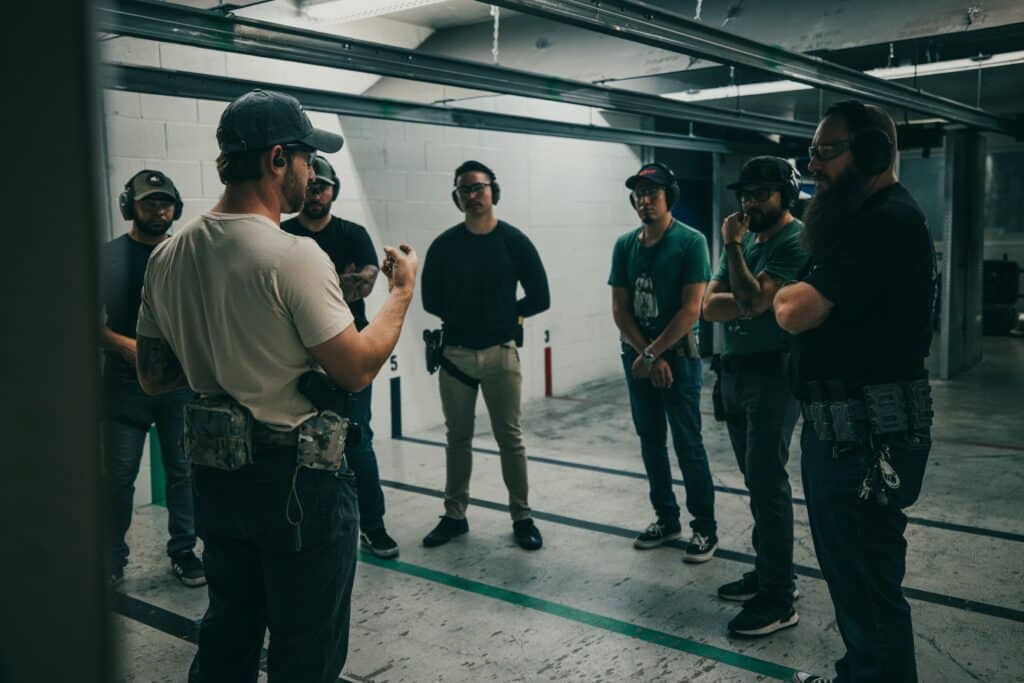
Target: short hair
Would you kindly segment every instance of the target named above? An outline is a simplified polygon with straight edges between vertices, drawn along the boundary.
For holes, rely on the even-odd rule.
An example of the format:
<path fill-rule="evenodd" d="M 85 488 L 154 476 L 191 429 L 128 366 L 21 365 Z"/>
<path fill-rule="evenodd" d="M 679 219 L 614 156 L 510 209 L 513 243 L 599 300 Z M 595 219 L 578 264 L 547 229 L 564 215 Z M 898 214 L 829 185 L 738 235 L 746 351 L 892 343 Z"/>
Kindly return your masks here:
<path fill-rule="evenodd" d="M 453 180 L 453 184 L 457 181 L 459 176 L 469 172 L 481 172 L 486 174 L 493 183 L 497 179 L 493 171 L 483 163 L 473 160 L 469 160 L 464 162 L 455 169 Z"/>
<path fill-rule="evenodd" d="M 271 147 L 257 150 L 247 150 L 220 154 L 216 161 L 218 174 L 222 183 L 226 185 L 238 184 L 246 181 L 259 180 L 262 176 L 262 157 Z M 285 157 L 290 164 L 293 155 L 297 150 L 284 144 L 283 149 Z"/>

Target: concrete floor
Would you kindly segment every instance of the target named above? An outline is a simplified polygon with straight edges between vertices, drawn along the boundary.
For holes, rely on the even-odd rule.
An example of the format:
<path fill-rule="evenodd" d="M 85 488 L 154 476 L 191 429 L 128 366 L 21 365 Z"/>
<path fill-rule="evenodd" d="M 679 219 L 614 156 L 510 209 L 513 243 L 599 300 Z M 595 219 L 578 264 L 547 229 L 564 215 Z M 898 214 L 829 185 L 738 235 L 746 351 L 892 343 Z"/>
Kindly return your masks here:
<path fill-rule="evenodd" d="M 402 548 L 398 562 L 361 555 L 353 602 L 351 644 L 345 678 L 357 681 L 749 681 L 785 679 L 792 667 L 827 673 L 842 650 L 826 588 L 818 574 L 804 506 L 795 506 L 800 625 L 762 640 L 738 640 L 726 636 L 725 625 L 738 608 L 714 598 L 715 587 L 751 568 L 750 514 L 724 428 L 707 417 L 704 432 L 716 486 L 721 548 L 714 561 L 698 566 L 683 565 L 679 547 L 636 552 L 630 539 L 652 519 L 623 381 L 615 377 L 560 398 L 527 404 L 524 419 L 530 463 L 531 501 L 546 547 L 528 554 L 513 543 L 495 447 L 484 420 L 478 427 L 469 534 L 441 548 L 426 550 L 419 542 L 440 513 L 444 473 L 443 433 L 440 429 L 397 440 L 381 439 L 376 445 L 388 506 L 386 524 Z M 908 574 L 904 585 L 913 608 L 921 682 L 1024 681 L 1024 531 L 1021 527 L 1024 487 L 1024 339 L 985 339 L 985 361 L 955 382 L 934 382 L 937 417 L 934 446 L 921 500 L 910 510 Z M 167 514 L 161 507 L 138 508 L 130 539 L 133 555 L 115 617 L 125 681 L 181 681 L 193 653 L 193 622 L 205 610 L 206 591 L 181 587 L 171 576 L 163 552 Z M 789 467 L 796 497 L 802 498 L 796 438 Z"/>

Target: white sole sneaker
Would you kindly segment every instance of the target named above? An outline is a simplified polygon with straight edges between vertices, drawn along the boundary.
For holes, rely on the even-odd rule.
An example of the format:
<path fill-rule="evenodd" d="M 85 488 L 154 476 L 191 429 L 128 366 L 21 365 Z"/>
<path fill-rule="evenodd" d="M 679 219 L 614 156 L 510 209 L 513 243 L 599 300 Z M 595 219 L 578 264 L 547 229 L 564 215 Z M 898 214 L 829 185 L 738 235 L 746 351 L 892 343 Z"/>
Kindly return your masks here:
<path fill-rule="evenodd" d="M 399 546 L 389 549 L 381 549 L 374 546 L 366 534 L 361 532 L 360 537 L 362 546 L 378 558 L 385 559 L 390 559 L 399 556 Z"/>
<path fill-rule="evenodd" d="M 719 599 L 734 602 L 744 602 L 755 597 L 757 593 L 753 593 L 741 595 L 723 595 L 720 591 L 717 595 Z M 800 593 L 798 589 L 794 589 L 793 594 L 793 601 L 800 599 Z"/>
<path fill-rule="evenodd" d="M 795 626 L 799 621 L 799 614 L 794 610 L 793 614 L 787 619 L 776 621 L 759 628 L 739 630 L 729 628 L 729 632 L 734 635 L 753 637 L 769 635 L 783 629 Z"/>
<path fill-rule="evenodd" d="M 683 557 L 683 562 L 693 564 L 697 564 L 706 562 L 712 559 L 718 547 L 718 543 L 717 542 L 702 554 L 691 554 L 685 551 Z"/>

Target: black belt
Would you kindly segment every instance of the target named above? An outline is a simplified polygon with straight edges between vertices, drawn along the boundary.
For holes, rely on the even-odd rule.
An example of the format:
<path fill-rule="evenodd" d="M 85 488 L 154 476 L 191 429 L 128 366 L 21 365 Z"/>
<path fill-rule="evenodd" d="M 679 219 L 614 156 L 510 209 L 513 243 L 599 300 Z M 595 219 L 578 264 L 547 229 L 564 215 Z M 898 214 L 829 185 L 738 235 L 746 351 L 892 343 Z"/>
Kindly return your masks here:
<path fill-rule="evenodd" d="M 787 352 L 781 351 L 772 351 L 730 356 L 721 356 L 718 367 L 727 372 L 746 372 L 772 370 L 777 370 L 781 372 L 784 368 L 784 358 Z"/>
<path fill-rule="evenodd" d="M 298 430 L 294 429 L 287 431 L 275 430 L 259 422 L 255 422 L 253 428 L 253 443 L 257 445 L 285 447 L 296 447 L 298 443 Z"/>

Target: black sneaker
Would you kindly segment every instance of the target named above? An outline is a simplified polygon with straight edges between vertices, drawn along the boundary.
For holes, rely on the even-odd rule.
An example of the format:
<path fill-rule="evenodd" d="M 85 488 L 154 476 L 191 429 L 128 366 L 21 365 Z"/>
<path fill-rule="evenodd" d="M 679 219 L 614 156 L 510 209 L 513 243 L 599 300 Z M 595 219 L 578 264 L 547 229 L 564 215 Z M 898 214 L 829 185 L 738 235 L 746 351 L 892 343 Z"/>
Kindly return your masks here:
<path fill-rule="evenodd" d="M 386 532 L 384 526 L 376 529 L 361 532 L 360 536 L 362 544 L 369 549 L 372 554 L 380 558 L 387 559 L 397 557 L 399 553 L 398 543 Z"/>
<path fill-rule="evenodd" d="M 513 531 L 515 539 L 518 545 L 526 550 L 535 550 L 541 548 L 543 542 L 540 532 L 536 527 L 532 519 L 526 519 L 513 522 Z"/>
<path fill-rule="evenodd" d="M 758 595 L 744 603 L 741 613 L 729 622 L 728 629 L 731 634 L 752 637 L 765 636 L 788 627 L 795 626 L 799 620 L 798 615 L 792 606 L 781 605 L 778 601 L 762 595 Z"/>
<path fill-rule="evenodd" d="M 832 678 L 801 672 L 795 672 L 791 683 L 832 683 L 833 679 Z"/>
<path fill-rule="evenodd" d="M 749 572 L 744 574 L 741 579 L 725 584 L 718 588 L 717 594 L 719 598 L 726 600 L 740 602 L 745 602 L 753 598 L 758 592 L 758 580 L 755 572 Z M 797 600 L 800 596 L 799 590 L 794 586 L 793 595 L 793 600 Z"/>
<path fill-rule="evenodd" d="M 468 523 L 466 519 L 459 520 L 446 516 L 441 516 L 440 521 L 437 525 L 423 540 L 424 547 L 436 547 L 444 544 L 450 541 L 454 538 L 468 532 Z"/>
<path fill-rule="evenodd" d="M 707 536 L 695 531 L 684 553 L 683 561 L 689 563 L 702 563 L 711 559 L 718 546 L 718 541 L 717 536 Z"/>
<path fill-rule="evenodd" d="M 678 520 L 672 521 L 668 521 L 658 520 L 648 526 L 634 541 L 634 548 L 639 549 L 651 549 L 678 538 L 681 536 L 681 527 Z"/>
<path fill-rule="evenodd" d="M 190 587 L 198 587 L 206 584 L 206 580 L 205 573 L 202 562 L 196 556 L 193 551 L 189 550 L 178 554 L 171 558 L 171 565 L 172 571 L 178 578 L 181 583 Z"/>

